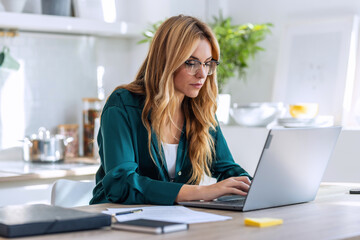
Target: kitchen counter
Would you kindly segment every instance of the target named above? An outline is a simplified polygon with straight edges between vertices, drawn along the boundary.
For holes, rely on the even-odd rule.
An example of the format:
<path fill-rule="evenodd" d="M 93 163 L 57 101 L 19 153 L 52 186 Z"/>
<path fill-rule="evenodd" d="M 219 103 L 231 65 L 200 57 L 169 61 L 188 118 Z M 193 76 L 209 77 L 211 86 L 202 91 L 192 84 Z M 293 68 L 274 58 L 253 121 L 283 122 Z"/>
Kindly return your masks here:
<path fill-rule="evenodd" d="M 75 158 L 71 159 L 68 159 L 63 162 L 57 163 L 30 163 L 19 160 L 0 160 L 0 206 L 12 204 L 42 203 L 49 204 L 51 196 L 51 189 L 54 182 L 59 179 L 67 179 L 81 181 L 94 181 L 95 177 L 95 174 L 99 167 L 99 163 L 93 159 L 85 158 Z"/>
<path fill-rule="evenodd" d="M 19 181 L 29 180 L 44 179 L 50 179 L 68 177 L 85 176 L 89 175 L 94 176 L 99 166 L 99 163 L 91 159 L 85 158 L 74 158 L 58 163 L 33 163 L 25 162 L 21 160 L 12 160 L 8 161 L 2 160 L 0 162 L 0 182 Z"/>

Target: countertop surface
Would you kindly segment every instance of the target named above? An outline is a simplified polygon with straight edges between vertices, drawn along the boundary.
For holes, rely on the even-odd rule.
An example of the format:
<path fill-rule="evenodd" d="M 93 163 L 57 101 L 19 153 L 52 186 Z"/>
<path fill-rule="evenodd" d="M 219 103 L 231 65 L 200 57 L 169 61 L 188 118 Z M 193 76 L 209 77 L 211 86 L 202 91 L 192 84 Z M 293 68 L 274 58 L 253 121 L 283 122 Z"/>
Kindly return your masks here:
<path fill-rule="evenodd" d="M 94 175 L 99 167 L 99 163 L 95 160 L 88 158 L 73 158 L 57 163 L 34 163 L 26 162 L 22 160 L 0 160 L 0 182 L 7 181 L 13 181 L 31 179 L 38 179 L 55 178 L 73 176 L 77 176 Z"/>

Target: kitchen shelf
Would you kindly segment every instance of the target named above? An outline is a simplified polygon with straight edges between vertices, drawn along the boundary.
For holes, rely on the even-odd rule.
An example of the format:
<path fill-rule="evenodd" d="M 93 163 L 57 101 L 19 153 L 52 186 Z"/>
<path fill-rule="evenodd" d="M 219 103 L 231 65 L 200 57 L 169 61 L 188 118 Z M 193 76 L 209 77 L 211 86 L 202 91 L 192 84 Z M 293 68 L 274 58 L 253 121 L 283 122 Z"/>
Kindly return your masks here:
<path fill-rule="evenodd" d="M 0 29 L 7 30 L 15 30 L 21 32 L 51 33 L 61 34 L 80 35 L 101 36 L 123 38 L 131 38 L 140 36 L 145 27 L 140 24 L 125 22 L 108 23 L 96 20 L 78 18 L 74 17 L 68 17 L 48 15 L 42 15 L 18 13 L 0 12 Z"/>

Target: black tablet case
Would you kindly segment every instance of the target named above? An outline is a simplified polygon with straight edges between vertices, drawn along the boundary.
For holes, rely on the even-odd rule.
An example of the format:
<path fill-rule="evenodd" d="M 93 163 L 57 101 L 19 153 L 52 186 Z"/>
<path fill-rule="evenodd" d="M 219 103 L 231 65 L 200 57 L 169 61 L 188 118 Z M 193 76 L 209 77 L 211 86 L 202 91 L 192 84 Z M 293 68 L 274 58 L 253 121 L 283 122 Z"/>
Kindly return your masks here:
<path fill-rule="evenodd" d="M 91 213 L 68 208 L 64 208 L 60 207 L 42 204 L 35 204 L 31 205 L 19 205 L 0 207 L 0 236 L 7 237 L 16 237 L 36 235 L 83 230 L 95 229 L 111 225 L 111 216 L 103 213 Z"/>

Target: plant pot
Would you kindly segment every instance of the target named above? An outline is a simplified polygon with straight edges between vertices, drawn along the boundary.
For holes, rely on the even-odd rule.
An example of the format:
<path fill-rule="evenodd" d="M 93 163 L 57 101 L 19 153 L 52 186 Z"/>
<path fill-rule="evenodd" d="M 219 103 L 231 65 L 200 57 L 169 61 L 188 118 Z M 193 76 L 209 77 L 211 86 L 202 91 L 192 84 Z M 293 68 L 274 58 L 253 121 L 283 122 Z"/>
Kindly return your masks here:
<path fill-rule="evenodd" d="M 228 124 L 229 120 L 230 107 L 231 99 L 231 95 L 229 94 L 220 94 L 218 95 L 217 104 L 217 109 L 216 113 L 218 121 L 223 124 Z"/>

